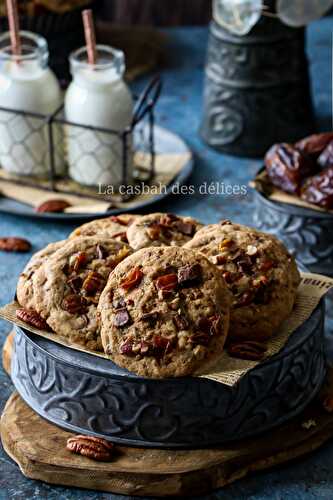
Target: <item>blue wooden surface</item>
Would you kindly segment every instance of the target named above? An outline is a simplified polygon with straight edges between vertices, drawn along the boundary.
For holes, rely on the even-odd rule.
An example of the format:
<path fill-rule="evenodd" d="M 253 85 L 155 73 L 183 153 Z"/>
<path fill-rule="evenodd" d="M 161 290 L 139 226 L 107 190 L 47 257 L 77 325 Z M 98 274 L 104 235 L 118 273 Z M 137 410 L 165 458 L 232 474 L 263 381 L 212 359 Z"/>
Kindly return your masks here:
<path fill-rule="evenodd" d="M 204 57 L 207 40 L 207 30 L 203 28 L 183 28 L 166 31 L 169 37 L 170 59 L 168 66 L 163 72 L 164 88 L 157 112 L 157 122 L 181 135 L 194 151 L 196 162 L 195 172 L 189 182 L 197 187 L 202 183 L 222 182 L 226 185 L 247 185 L 259 166 L 260 162 L 221 155 L 206 147 L 197 135 L 200 120 Z M 292 499 L 317 498 L 328 499 L 333 498 L 333 442 L 307 457 L 273 471 L 260 473 L 240 481 L 223 490 L 204 497 L 211 500 L 228 498 L 245 499 Z M 308 48 L 318 126 L 322 129 L 331 128 L 331 59 L 332 17 L 312 24 L 308 31 Z M 185 197 L 175 195 L 158 206 L 160 210 L 174 211 L 181 214 L 190 214 L 208 223 L 224 218 L 251 224 L 252 210 L 252 198 L 250 190 L 246 196 L 203 195 L 196 191 L 193 195 Z M 57 487 L 23 478 L 16 464 L 0 449 L 0 499 L 81 499 L 116 499 L 117 495 Z M 33 251 L 37 251 L 49 242 L 64 238 L 73 228 L 73 224 L 39 222 L 0 214 L 0 235 L 26 236 L 33 244 Z M 1 305 L 12 299 L 18 276 L 29 255 L 9 254 L 1 253 L 0 258 L 0 275 Z M 2 409 L 13 388 L 9 379 L 0 369 L 0 409 Z M 1 346 L 10 328 L 10 324 L 0 322 Z M 147 81 L 143 80 L 133 85 L 136 91 L 141 90 Z"/>

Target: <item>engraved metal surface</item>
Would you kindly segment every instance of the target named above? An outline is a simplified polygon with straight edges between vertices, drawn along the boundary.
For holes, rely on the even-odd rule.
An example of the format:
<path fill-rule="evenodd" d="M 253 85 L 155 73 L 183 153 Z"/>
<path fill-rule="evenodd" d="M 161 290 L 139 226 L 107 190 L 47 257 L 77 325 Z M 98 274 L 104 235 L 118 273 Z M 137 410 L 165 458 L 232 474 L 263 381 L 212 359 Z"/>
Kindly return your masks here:
<path fill-rule="evenodd" d="M 271 201 L 261 193 L 254 189 L 254 195 L 255 207 L 253 219 L 254 224 L 258 229 L 272 234 L 276 236 L 285 243 L 291 253 L 310 270 L 317 273 L 333 276 L 333 215 L 329 213 L 318 212 L 293 205 Z"/>
<path fill-rule="evenodd" d="M 207 379 L 189 377 L 174 379 L 157 380 L 141 378 L 118 367 L 110 361 L 64 347 L 18 328 L 15 337 L 15 354 L 12 360 L 12 378 L 17 390 L 23 398 L 35 411 L 48 420 L 72 431 L 105 437 L 119 443 L 152 447 L 197 448 L 219 444 L 223 442 L 253 435 L 278 425 L 300 412 L 316 394 L 322 383 L 326 372 L 323 344 L 323 325 L 324 309 L 322 301 L 307 322 L 293 334 L 282 351 L 250 371 L 232 388 Z"/>

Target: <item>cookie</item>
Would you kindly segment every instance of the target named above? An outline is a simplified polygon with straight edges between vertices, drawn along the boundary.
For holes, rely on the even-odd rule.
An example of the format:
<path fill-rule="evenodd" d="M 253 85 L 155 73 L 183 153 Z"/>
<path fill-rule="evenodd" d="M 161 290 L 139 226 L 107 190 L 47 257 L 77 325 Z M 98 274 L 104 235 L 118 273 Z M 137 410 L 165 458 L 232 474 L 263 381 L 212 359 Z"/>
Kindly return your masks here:
<path fill-rule="evenodd" d="M 71 342 L 77 342 L 93 350 L 102 350 L 96 313 L 98 301 L 110 273 L 118 263 L 132 252 L 128 245 L 118 241 L 95 236 L 96 237 L 79 237 L 68 241 L 47 260 L 35 273 L 33 279 L 33 289 L 35 304 L 35 310 L 43 317 L 54 332 L 67 338 Z"/>
<path fill-rule="evenodd" d="M 88 236 L 103 235 L 103 236 L 119 240 L 127 243 L 127 239 L 126 232 L 128 228 L 139 216 L 130 214 L 120 214 L 122 215 L 112 216 L 101 219 L 97 219 L 84 224 L 75 229 L 70 235 L 69 238 L 75 238 L 79 236 Z"/>
<path fill-rule="evenodd" d="M 101 321 L 101 336 L 104 350 L 116 364 L 139 375 L 156 378 L 185 376 L 196 373 L 219 358 L 222 352 L 229 325 L 230 294 L 218 270 L 203 256 L 190 250 L 176 247 L 161 246 L 141 249 L 121 262 L 111 275 L 101 296 L 98 308 Z"/>
<path fill-rule="evenodd" d="M 140 217 L 128 228 L 127 233 L 128 242 L 132 248 L 137 249 L 153 246 L 181 246 L 191 239 L 202 226 L 202 224 L 190 217 L 177 216 L 173 214 L 159 213 L 154 213 Z"/>
<path fill-rule="evenodd" d="M 32 282 L 34 274 L 41 266 L 54 252 L 63 247 L 66 242 L 65 240 L 51 243 L 44 248 L 38 252 L 34 254 L 28 263 L 25 267 L 19 278 L 16 292 L 17 300 L 21 306 L 30 309 L 35 309 L 35 305 L 34 298 Z"/>
<path fill-rule="evenodd" d="M 281 242 L 274 237 L 251 228 L 232 223 L 224 220 L 222 223 L 208 226 L 200 230 L 192 240 L 184 246 L 189 249 L 201 252 L 219 269 L 233 295 L 233 301 L 231 310 L 230 329 L 228 339 L 240 340 L 247 339 L 264 340 L 271 337 L 285 319 L 291 314 L 295 301 L 297 289 L 300 282 L 300 276 L 294 259 Z"/>

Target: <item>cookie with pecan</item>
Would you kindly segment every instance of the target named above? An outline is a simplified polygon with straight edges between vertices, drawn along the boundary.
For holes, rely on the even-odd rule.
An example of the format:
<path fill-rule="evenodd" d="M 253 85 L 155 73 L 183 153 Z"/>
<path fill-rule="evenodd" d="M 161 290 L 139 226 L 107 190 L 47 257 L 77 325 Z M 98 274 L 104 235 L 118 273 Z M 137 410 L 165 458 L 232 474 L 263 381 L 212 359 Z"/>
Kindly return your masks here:
<path fill-rule="evenodd" d="M 48 258 L 64 245 L 66 241 L 59 241 L 57 242 L 51 243 L 41 250 L 35 253 L 29 261 L 20 275 L 17 286 L 16 294 L 19 304 L 23 307 L 30 309 L 35 309 L 34 295 L 32 282 L 35 272 L 42 266 L 44 262 L 47 262 Z"/>
<path fill-rule="evenodd" d="M 126 244 L 115 240 L 96 237 L 79 237 L 66 242 L 33 274 L 33 288 L 35 309 L 52 329 L 56 333 L 63 336 L 72 341 L 82 344 L 93 350 L 102 350 L 96 311 L 99 298 L 105 286 L 110 273 L 121 261 L 131 253 L 130 247 Z"/>
<path fill-rule="evenodd" d="M 207 226 L 199 231 L 191 241 L 187 243 L 184 247 L 203 253 L 219 270 L 224 278 L 233 296 L 233 301 L 231 311 L 229 338 L 239 340 L 245 339 L 258 340 L 270 338 L 284 320 L 291 314 L 295 301 L 297 289 L 300 282 L 300 276 L 294 259 L 280 241 L 273 236 L 242 225 L 234 224 L 229 221 L 222 221 L 221 223 Z"/>
<path fill-rule="evenodd" d="M 128 243 L 126 233 L 128 227 L 140 216 L 132 214 L 120 214 L 101 219 L 97 219 L 84 224 L 75 229 L 70 235 L 69 238 L 75 238 L 79 236 L 100 236 L 102 235 L 106 237 L 115 239 Z"/>
<path fill-rule="evenodd" d="M 190 250 L 176 247 L 161 246 L 141 249 L 121 262 L 111 275 L 101 296 L 98 308 L 101 320 L 101 334 L 104 350 L 116 364 L 140 375 L 154 378 L 183 376 L 197 373 L 220 357 L 229 326 L 230 295 L 225 283 L 217 269 L 203 256 Z"/>
<path fill-rule="evenodd" d="M 183 216 L 178 216 L 168 213 L 155 213 L 142 216 L 136 219 L 132 225 L 128 228 L 127 233 L 128 242 L 132 248 L 137 249 L 153 246 L 181 246 L 191 239 L 203 225 L 191 217 Z"/>

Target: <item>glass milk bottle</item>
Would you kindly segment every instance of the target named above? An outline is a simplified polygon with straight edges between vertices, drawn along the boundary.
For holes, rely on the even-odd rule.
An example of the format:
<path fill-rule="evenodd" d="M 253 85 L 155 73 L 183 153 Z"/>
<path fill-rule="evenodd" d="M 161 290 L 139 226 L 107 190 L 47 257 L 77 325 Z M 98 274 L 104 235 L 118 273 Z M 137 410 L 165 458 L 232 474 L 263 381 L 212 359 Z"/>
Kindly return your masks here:
<path fill-rule="evenodd" d="M 86 47 L 79 49 L 70 56 L 70 63 L 73 79 L 67 91 L 65 98 L 65 115 L 67 120 L 73 123 L 109 129 L 115 131 L 122 132 L 131 124 L 133 109 L 133 102 L 131 94 L 122 78 L 125 70 L 124 53 L 104 45 L 97 45 L 97 63 L 93 65 L 88 63 Z M 82 185 L 108 185 L 119 187 L 123 178 L 123 141 L 119 135 L 98 131 L 94 131 L 69 125 L 66 128 L 66 145 L 70 177 Z M 127 183 L 131 182 L 133 164 L 131 146 L 131 137 L 128 138 L 129 152 L 127 156 Z"/>
<path fill-rule="evenodd" d="M 12 54 L 9 32 L 0 35 L 0 107 L 25 111 L 47 115 L 51 114 L 60 106 L 62 101 L 60 87 L 54 74 L 48 67 L 48 48 L 46 40 L 42 37 L 29 32 L 20 31 L 21 45 L 21 55 Z M 43 119 L 0 110 L 0 159 L 1 167 L 11 173 L 21 175 L 31 175 L 41 177 L 47 177 L 49 170 L 49 155 L 48 130 Z M 64 166 L 62 136 L 60 126 L 54 126 L 55 166 L 57 173 L 62 173 Z"/>

